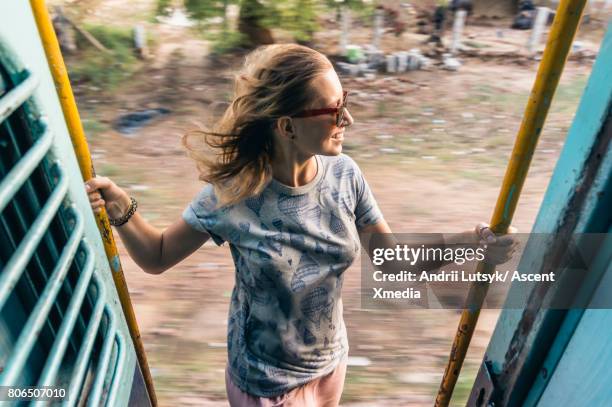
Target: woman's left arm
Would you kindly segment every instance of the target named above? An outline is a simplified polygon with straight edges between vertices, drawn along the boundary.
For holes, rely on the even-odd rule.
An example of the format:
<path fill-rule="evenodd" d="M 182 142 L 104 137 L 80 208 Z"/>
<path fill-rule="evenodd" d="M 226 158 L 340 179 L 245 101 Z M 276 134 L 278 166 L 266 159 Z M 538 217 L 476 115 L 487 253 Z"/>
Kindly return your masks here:
<path fill-rule="evenodd" d="M 480 222 L 473 230 L 469 230 L 459 233 L 450 235 L 446 241 L 441 233 L 432 233 L 426 241 L 418 242 L 410 242 L 411 246 L 419 245 L 436 246 L 445 247 L 446 245 L 487 243 L 487 247 L 486 262 L 494 264 L 503 264 L 511 259 L 518 245 L 518 241 L 511 235 L 517 232 L 516 228 L 510 226 L 506 235 L 496 236 L 486 223 Z M 392 249 L 401 244 L 392 232 L 386 221 L 383 219 L 375 224 L 366 226 L 359 231 L 360 240 L 362 246 L 372 261 L 374 249 Z M 430 271 L 440 267 L 447 263 L 439 262 L 429 262 L 417 263 L 413 266 L 418 269 Z M 389 270 L 390 273 L 395 270 Z"/>

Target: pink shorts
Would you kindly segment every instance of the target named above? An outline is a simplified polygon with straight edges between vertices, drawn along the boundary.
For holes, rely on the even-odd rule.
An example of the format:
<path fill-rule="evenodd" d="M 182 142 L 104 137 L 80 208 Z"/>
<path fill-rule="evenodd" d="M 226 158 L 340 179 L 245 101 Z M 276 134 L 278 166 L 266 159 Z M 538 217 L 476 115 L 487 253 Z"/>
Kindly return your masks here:
<path fill-rule="evenodd" d="M 284 394 L 272 397 L 262 397 L 254 396 L 243 391 L 234 384 L 229 374 L 228 367 L 226 367 L 225 374 L 226 389 L 229 402 L 231 407 L 332 407 L 338 406 L 342 394 L 347 365 L 344 358 L 337 367 L 330 373 L 305 384 L 295 388 Z"/>

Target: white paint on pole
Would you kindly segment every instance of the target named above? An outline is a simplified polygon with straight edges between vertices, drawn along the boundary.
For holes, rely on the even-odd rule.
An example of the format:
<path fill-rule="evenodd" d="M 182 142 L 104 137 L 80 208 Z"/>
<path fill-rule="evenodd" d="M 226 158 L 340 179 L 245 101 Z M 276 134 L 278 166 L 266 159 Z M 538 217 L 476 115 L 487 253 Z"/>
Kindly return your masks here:
<path fill-rule="evenodd" d="M 386 58 L 387 71 L 388 73 L 392 73 L 396 72 L 397 68 L 397 58 L 395 54 L 391 54 L 393 55 L 387 55 Z"/>
<path fill-rule="evenodd" d="M 350 18 L 350 10 L 345 6 L 341 6 L 341 27 L 340 50 L 342 56 L 346 54 L 347 47 L 349 43 Z"/>
<path fill-rule="evenodd" d="M 239 5 L 235 4 L 228 4 L 226 10 L 225 18 L 228 23 L 228 27 L 230 31 L 238 31 L 238 25 L 240 9 Z"/>
<path fill-rule="evenodd" d="M 134 46 L 137 52 L 139 57 L 144 59 L 148 57 L 148 50 L 145 29 L 143 25 L 138 24 L 134 28 Z"/>
<path fill-rule="evenodd" d="M 380 49 L 380 45 L 383 29 L 383 9 L 377 8 L 374 15 L 374 22 L 373 37 L 372 44 L 375 49 Z"/>
<path fill-rule="evenodd" d="M 450 48 L 451 53 L 456 53 L 461 47 L 461 39 L 466 17 L 468 12 L 465 10 L 457 10 L 455 14 L 453 26 L 451 49 Z"/>
<path fill-rule="evenodd" d="M 397 60 L 397 72 L 404 72 L 407 70 L 408 64 L 408 53 L 406 52 L 398 52 L 397 54 L 396 52 Z"/>
<path fill-rule="evenodd" d="M 134 44 L 137 49 L 143 49 L 146 45 L 146 36 L 144 27 L 139 24 L 134 27 Z"/>
<path fill-rule="evenodd" d="M 533 26 L 530 38 L 528 44 L 528 51 L 532 54 L 536 52 L 539 46 L 541 38 L 543 32 L 547 22 L 550 9 L 546 7 L 538 7 L 536 17 Z"/>

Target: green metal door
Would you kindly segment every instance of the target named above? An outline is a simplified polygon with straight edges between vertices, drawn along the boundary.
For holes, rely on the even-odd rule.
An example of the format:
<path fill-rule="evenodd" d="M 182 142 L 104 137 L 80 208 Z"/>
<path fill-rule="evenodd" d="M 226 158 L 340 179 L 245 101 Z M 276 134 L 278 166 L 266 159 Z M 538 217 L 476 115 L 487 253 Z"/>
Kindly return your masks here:
<path fill-rule="evenodd" d="M 55 401 L 61 405 L 116 406 L 148 403 L 134 351 L 98 231 L 85 194 L 81 176 L 29 4 L 21 0 L 3 0 L 0 4 L 0 371 L 1 401 L 12 401 L 17 405 L 29 403 L 32 399 L 20 401 L 8 398 L 8 390 L 29 387 L 55 386 L 56 390 L 45 394 L 57 396 Z M 46 401 L 38 400 L 32 405 L 43 405 Z M 67 395 L 61 398 L 60 389 Z"/>

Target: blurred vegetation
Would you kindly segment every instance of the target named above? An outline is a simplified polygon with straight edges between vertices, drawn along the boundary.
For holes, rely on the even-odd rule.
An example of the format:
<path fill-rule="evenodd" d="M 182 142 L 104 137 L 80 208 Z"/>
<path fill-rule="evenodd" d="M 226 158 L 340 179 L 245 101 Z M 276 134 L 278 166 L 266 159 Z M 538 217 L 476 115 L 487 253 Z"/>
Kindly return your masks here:
<path fill-rule="evenodd" d="M 100 165 L 99 165 L 97 169 L 97 173 L 104 176 L 109 177 L 115 177 L 124 172 L 120 167 L 111 163 L 104 163 Z"/>
<path fill-rule="evenodd" d="M 578 107 L 576 101 L 579 101 L 585 89 L 588 79 L 588 75 L 583 75 L 578 76 L 572 80 L 565 83 L 559 84 L 552 102 L 552 107 L 560 113 L 573 115 Z"/>
<path fill-rule="evenodd" d="M 209 18 L 218 17 L 224 18 L 227 7 L 231 4 L 236 4 L 236 1 L 228 0 L 217 1 L 215 0 L 183 0 L 183 3 L 190 17 L 191 18 L 197 21 L 202 22 Z"/>
<path fill-rule="evenodd" d="M 84 130 L 89 141 L 93 140 L 100 134 L 107 130 L 108 130 L 108 126 L 100 121 L 94 118 L 83 118 L 82 122 Z"/>
<path fill-rule="evenodd" d="M 307 43 L 312 40 L 314 33 L 320 29 L 317 19 L 317 15 L 320 15 L 322 11 L 322 4 L 315 0 L 286 0 L 277 2 L 271 3 L 269 7 L 270 11 L 262 20 L 263 25 L 267 28 L 277 27 L 290 33 L 296 41 L 303 43 Z"/>
<path fill-rule="evenodd" d="M 455 386 L 452 397 L 451 404 L 453 406 L 465 406 L 467 402 L 473 386 L 476 376 L 477 372 L 477 368 L 471 364 L 467 363 L 464 367 L 462 372 Z"/>
<path fill-rule="evenodd" d="M 157 0 L 156 11 L 156 15 L 161 16 L 167 16 L 169 15 L 172 8 L 172 0 Z"/>
<path fill-rule="evenodd" d="M 133 50 L 133 37 L 131 29 L 97 25 L 87 25 L 82 27 L 92 35 L 111 52 L 105 52 L 97 49 L 81 36 L 77 36 L 77 46 L 80 51 L 77 57 L 69 59 L 71 80 L 77 83 L 91 83 L 103 89 L 113 89 L 132 74 L 138 68 L 138 62 Z"/>
<path fill-rule="evenodd" d="M 339 2 L 335 0 L 325 0 L 324 3 L 329 10 L 336 10 L 336 18 L 340 23 L 340 13 L 343 6 L 351 10 L 353 18 L 359 18 L 366 27 L 372 25 L 372 19 L 376 6 L 376 2 L 369 0 L 344 0 Z M 384 4 L 384 1 L 379 3 Z"/>
<path fill-rule="evenodd" d="M 216 54 L 224 54 L 235 50 L 240 48 L 244 46 L 245 40 L 244 36 L 242 33 L 234 31 L 235 32 L 231 32 L 216 32 L 208 33 L 205 37 L 213 43 L 212 48 L 212 52 Z"/>
<path fill-rule="evenodd" d="M 358 18 L 368 18 L 372 16 L 375 8 L 372 1 L 362 0 L 347 0 L 340 2 L 333 0 L 283 0 L 273 1 L 247 0 L 157 0 L 157 15 L 168 15 L 172 7 L 178 5 L 181 1 L 189 17 L 197 22 L 198 26 L 213 43 L 213 50 L 219 54 L 243 47 L 250 48 L 265 42 L 266 31 L 277 29 L 288 33 L 299 43 L 307 44 L 313 39 L 313 35 L 321 29 L 317 16 L 328 14 L 335 15 L 339 22 L 341 7 L 345 6 L 351 9 Z M 231 28 L 227 16 L 228 6 L 238 6 L 240 11 L 236 28 Z"/>

